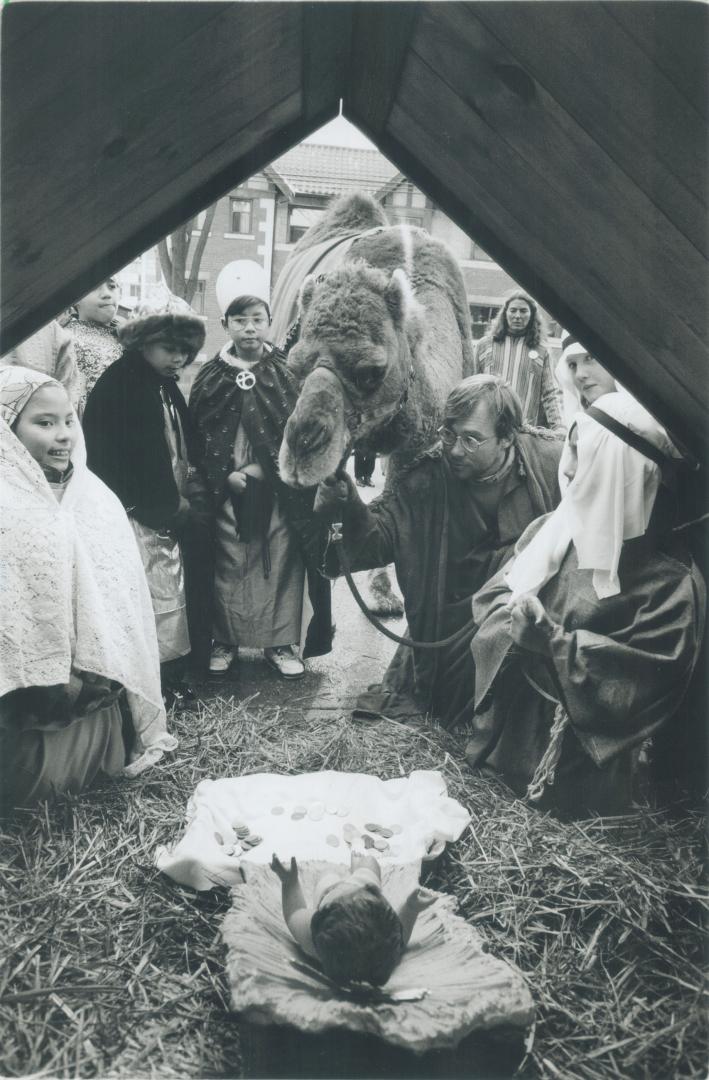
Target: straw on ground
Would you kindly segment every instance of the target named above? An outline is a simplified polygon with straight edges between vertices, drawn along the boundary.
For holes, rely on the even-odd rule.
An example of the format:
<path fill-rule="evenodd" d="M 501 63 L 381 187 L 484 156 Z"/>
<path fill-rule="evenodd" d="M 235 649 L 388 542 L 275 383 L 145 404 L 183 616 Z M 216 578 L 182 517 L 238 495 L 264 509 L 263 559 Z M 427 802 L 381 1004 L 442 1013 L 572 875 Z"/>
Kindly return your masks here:
<path fill-rule="evenodd" d="M 0 845 L 0 1072 L 6 1076 L 109 1077 L 239 1077 L 238 1030 L 229 1010 L 219 929 L 230 900 L 226 889 L 196 895 L 158 874 L 151 864 L 156 846 L 179 838 L 188 797 L 199 779 L 261 771 L 300 772 L 326 768 L 372 772 L 386 779 L 420 768 L 441 769 L 451 794 L 471 809 L 472 827 L 434 870 L 427 884 L 456 895 L 461 913 L 486 937 L 492 952 L 517 964 L 529 983 L 538 1010 L 534 1038 L 521 1071 L 525 1076 L 586 1080 L 625 1077 L 705 1077 L 707 1044 L 702 973 L 707 897 L 702 885 L 703 818 L 697 813 L 678 818 L 650 810 L 622 819 L 563 824 L 528 808 L 494 780 L 473 778 L 462 763 L 462 745 L 455 737 L 435 729 L 380 722 L 353 724 L 349 719 L 313 721 L 292 708 L 255 711 L 247 702 L 218 698 L 174 719 L 181 746 L 174 756 L 135 782 L 111 782 L 82 796 L 22 813 L 3 827 Z"/>

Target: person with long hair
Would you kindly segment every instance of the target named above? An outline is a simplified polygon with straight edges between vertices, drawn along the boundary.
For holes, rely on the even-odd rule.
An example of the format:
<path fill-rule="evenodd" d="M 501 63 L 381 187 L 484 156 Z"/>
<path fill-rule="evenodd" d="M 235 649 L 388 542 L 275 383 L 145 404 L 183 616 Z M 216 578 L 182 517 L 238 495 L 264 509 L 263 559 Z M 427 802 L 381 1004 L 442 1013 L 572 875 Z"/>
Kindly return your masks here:
<path fill-rule="evenodd" d="M 532 425 L 546 427 L 563 433 L 565 429 L 562 412 L 562 396 L 553 373 L 550 354 L 546 346 L 544 323 L 536 302 L 525 292 L 516 288 L 506 296 L 489 332 L 477 344 L 475 350 L 476 371 L 498 375 L 512 386 L 522 403 L 524 421 Z"/>

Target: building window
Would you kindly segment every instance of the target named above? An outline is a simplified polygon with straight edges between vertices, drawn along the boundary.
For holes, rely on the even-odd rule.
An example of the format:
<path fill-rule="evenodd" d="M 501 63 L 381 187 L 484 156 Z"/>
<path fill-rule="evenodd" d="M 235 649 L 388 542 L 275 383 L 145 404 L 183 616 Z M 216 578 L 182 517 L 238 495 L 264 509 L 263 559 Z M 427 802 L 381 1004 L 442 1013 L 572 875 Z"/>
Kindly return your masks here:
<path fill-rule="evenodd" d="M 129 286 L 129 296 L 132 298 L 139 298 L 141 290 L 139 283 L 131 282 Z"/>
<path fill-rule="evenodd" d="M 392 193 L 391 200 L 391 205 L 395 207 L 405 207 L 409 205 L 408 194 L 409 196 L 408 185 L 402 185 Z"/>
<path fill-rule="evenodd" d="M 295 244 L 300 239 L 311 226 L 315 224 L 322 218 L 324 211 L 322 208 L 310 208 L 293 206 L 290 210 L 288 234 L 288 243 Z"/>
<path fill-rule="evenodd" d="M 470 252 L 469 258 L 472 260 L 487 261 L 492 261 L 491 258 L 475 241 L 471 241 Z"/>
<path fill-rule="evenodd" d="M 204 315 L 205 311 L 205 304 L 206 284 L 205 280 L 198 280 L 196 290 L 192 299 L 191 306 L 194 312 L 199 315 Z"/>
<path fill-rule="evenodd" d="M 426 197 L 423 193 L 413 189 L 411 199 L 411 207 L 418 209 L 425 209 L 426 205 Z"/>
<path fill-rule="evenodd" d="M 471 324 L 471 328 L 473 339 L 478 340 L 488 332 L 500 306 L 470 304 Z"/>
<path fill-rule="evenodd" d="M 232 198 L 230 201 L 231 233 L 236 234 L 252 234 L 252 209 L 253 201 L 248 199 L 238 199 Z"/>

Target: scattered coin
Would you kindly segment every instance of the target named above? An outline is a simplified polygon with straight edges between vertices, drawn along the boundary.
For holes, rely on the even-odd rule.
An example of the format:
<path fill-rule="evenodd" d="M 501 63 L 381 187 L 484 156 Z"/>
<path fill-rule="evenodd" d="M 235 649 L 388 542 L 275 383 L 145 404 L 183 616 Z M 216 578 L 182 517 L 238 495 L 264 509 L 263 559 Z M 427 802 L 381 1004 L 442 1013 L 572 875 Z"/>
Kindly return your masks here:
<path fill-rule="evenodd" d="M 235 822 L 231 824 L 236 835 L 239 837 L 247 836 L 250 831 L 249 827 L 241 822 Z"/>
<path fill-rule="evenodd" d="M 372 833 L 378 833 L 381 829 L 383 827 L 376 823 L 368 823 L 364 825 L 366 830 Z"/>
<path fill-rule="evenodd" d="M 271 810 L 271 815 L 282 815 L 285 811 L 283 806 L 274 806 Z"/>
<path fill-rule="evenodd" d="M 220 833 L 215 831 L 214 833 L 214 837 L 216 841 L 220 846 L 224 846 L 224 840 L 221 834 Z"/>
<path fill-rule="evenodd" d="M 295 813 L 302 813 L 304 816 L 307 812 L 307 807 L 301 804 L 294 806 L 293 811 Z"/>
<path fill-rule="evenodd" d="M 340 843 L 339 838 L 333 834 L 329 834 L 326 838 L 326 843 L 333 847 L 338 847 Z"/>
<path fill-rule="evenodd" d="M 359 835 L 359 831 L 353 824 L 348 822 L 349 823 L 345 823 L 342 830 L 345 837 L 353 838 Z"/>
<path fill-rule="evenodd" d="M 388 843 L 385 839 L 381 838 L 376 838 L 373 842 L 374 847 L 379 851 L 386 851 L 390 848 Z"/>
<path fill-rule="evenodd" d="M 386 839 L 390 838 L 393 834 L 393 831 L 387 827 L 381 826 L 379 829 L 379 835 Z"/>
<path fill-rule="evenodd" d="M 391 824 L 390 829 L 392 834 L 399 834 L 403 831 L 401 825 L 397 824 Z"/>
<path fill-rule="evenodd" d="M 350 808 L 345 806 L 340 806 L 337 810 L 338 816 L 343 817 L 347 817 L 350 811 Z"/>
<path fill-rule="evenodd" d="M 291 815 L 291 820 L 303 820 L 306 816 L 306 812 L 299 812 L 296 810 L 294 810 Z"/>
<path fill-rule="evenodd" d="M 326 813 L 330 815 L 338 815 L 338 807 L 333 804 L 326 804 Z"/>
<path fill-rule="evenodd" d="M 241 839 L 242 846 L 249 849 L 256 846 L 262 842 L 262 837 L 255 834 L 253 834 Z"/>
<path fill-rule="evenodd" d="M 325 812 L 325 808 L 323 802 L 315 802 L 308 808 L 308 817 L 314 821 L 320 821 Z"/>
<path fill-rule="evenodd" d="M 224 853 L 228 856 L 233 856 L 235 853 L 235 848 L 234 846 L 230 846 L 225 848 L 225 852 Z"/>

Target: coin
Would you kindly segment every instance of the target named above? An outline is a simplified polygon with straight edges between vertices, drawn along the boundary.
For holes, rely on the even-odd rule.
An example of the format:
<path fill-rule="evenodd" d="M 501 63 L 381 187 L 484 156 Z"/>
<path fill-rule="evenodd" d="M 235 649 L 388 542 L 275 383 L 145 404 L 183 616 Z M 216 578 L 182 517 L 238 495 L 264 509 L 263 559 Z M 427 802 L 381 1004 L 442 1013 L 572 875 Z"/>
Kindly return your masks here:
<path fill-rule="evenodd" d="M 242 846 L 249 848 L 255 847 L 262 842 L 262 837 L 255 834 L 252 834 L 242 839 Z"/>
<path fill-rule="evenodd" d="M 389 849 L 389 845 L 387 841 L 382 838 L 376 838 L 373 842 L 375 848 L 379 851 L 386 851 Z"/>
<path fill-rule="evenodd" d="M 306 812 L 298 812 L 295 809 L 291 815 L 291 820 L 303 820 L 306 816 Z"/>
<path fill-rule="evenodd" d="M 228 856 L 233 856 L 235 853 L 235 848 L 234 846 L 230 846 L 225 848 L 225 852 L 224 853 Z"/>
<path fill-rule="evenodd" d="M 390 838 L 393 834 L 392 830 L 383 826 L 381 826 L 378 831 L 380 836 L 386 839 Z"/>
<path fill-rule="evenodd" d="M 397 824 L 391 824 L 390 829 L 392 834 L 399 834 L 403 831 L 401 825 Z"/>
<path fill-rule="evenodd" d="M 271 810 L 271 815 L 281 815 L 285 812 L 283 806 L 274 806 Z"/>
<path fill-rule="evenodd" d="M 292 812 L 304 815 L 307 813 L 307 807 L 303 805 L 295 805 Z"/>
<path fill-rule="evenodd" d="M 248 826 L 240 822 L 235 822 L 231 825 L 234 831 L 238 837 L 243 837 L 249 835 L 250 830 Z"/>
<path fill-rule="evenodd" d="M 330 815 L 338 815 L 338 807 L 333 804 L 326 804 L 326 813 Z"/>
<path fill-rule="evenodd" d="M 352 838 L 359 835 L 359 830 L 352 824 L 348 822 L 344 824 L 343 829 L 343 834 L 346 838 L 348 837 Z"/>
<path fill-rule="evenodd" d="M 326 838 L 326 843 L 333 847 L 338 847 L 340 843 L 339 838 L 333 834 L 329 834 Z"/>
<path fill-rule="evenodd" d="M 221 834 L 220 833 L 215 831 L 214 833 L 214 837 L 216 841 L 220 846 L 224 846 L 224 840 Z"/>
<path fill-rule="evenodd" d="M 338 816 L 343 817 L 347 817 L 350 811 L 350 808 L 345 806 L 340 806 L 337 810 Z"/>
<path fill-rule="evenodd" d="M 314 821 L 319 821 L 323 816 L 325 812 L 325 808 L 323 802 L 315 802 L 308 808 L 308 817 Z"/>
<path fill-rule="evenodd" d="M 382 827 L 376 823 L 365 823 L 365 829 L 373 833 L 379 833 Z"/>

